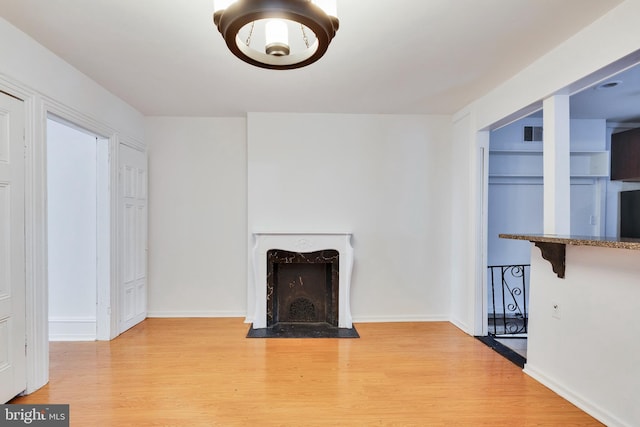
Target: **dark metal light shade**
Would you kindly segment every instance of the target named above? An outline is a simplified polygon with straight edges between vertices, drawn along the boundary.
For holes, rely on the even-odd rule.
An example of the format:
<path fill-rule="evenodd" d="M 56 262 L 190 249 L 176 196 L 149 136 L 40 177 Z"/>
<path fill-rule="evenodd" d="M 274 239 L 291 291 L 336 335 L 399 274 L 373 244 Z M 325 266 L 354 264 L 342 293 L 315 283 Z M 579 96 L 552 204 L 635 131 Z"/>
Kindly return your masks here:
<path fill-rule="evenodd" d="M 314 63 L 324 55 L 339 26 L 337 17 L 329 15 L 310 0 L 237 0 L 225 9 L 214 12 L 213 20 L 225 40 L 228 47 L 237 57 L 246 62 L 259 67 L 279 70 L 299 68 Z M 315 36 L 316 40 L 301 51 L 283 55 L 274 55 L 254 49 L 237 35 L 245 25 L 264 19 L 282 19 L 296 22 L 311 30 Z"/>

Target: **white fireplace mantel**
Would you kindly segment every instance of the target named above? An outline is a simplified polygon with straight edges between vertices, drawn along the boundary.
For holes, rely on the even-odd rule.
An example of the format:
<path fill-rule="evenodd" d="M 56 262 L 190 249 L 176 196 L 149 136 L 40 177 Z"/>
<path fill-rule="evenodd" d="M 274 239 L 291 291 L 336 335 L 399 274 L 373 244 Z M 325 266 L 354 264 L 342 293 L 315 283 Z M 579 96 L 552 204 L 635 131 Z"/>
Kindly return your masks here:
<path fill-rule="evenodd" d="M 254 245 L 252 253 L 252 260 L 254 275 L 254 293 L 255 297 L 254 314 L 252 320 L 254 329 L 267 328 L 267 252 L 272 249 L 279 249 L 294 252 L 304 253 L 330 249 L 337 250 L 339 254 L 339 273 L 338 324 L 339 328 L 352 328 L 352 320 L 350 308 L 350 293 L 351 275 L 353 264 L 353 249 L 351 245 L 351 233 L 254 233 Z M 252 307 L 248 307 L 249 314 Z"/>

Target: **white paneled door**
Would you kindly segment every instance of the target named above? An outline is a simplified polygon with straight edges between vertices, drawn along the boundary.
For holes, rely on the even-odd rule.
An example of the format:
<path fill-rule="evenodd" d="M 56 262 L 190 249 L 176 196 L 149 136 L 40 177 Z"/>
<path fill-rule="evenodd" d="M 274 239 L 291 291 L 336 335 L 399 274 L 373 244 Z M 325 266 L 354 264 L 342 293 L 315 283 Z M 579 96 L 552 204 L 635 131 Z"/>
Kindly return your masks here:
<path fill-rule="evenodd" d="M 147 235 L 147 166 L 146 153 L 124 145 L 120 145 L 120 233 L 121 279 L 119 292 L 120 296 L 120 332 L 123 332 L 145 319 L 147 310 L 147 277 L 146 273 L 147 253 L 146 247 Z"/>
<path fill-rule="evenodd" d="M 24 130 L 24 103 L 0 91 L 0 403 L 4 403 L 26 389 L 25 324 L 25 276 L 24 199 L 25 153 Z"/>

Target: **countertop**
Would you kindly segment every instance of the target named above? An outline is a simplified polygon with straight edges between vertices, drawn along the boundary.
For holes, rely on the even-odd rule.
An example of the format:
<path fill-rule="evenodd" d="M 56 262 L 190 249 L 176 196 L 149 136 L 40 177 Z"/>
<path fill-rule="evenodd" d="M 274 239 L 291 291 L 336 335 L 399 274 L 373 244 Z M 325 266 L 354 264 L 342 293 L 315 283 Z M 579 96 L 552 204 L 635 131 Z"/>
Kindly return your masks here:
<path fill-rule="evenodd" d="M 595 236 L 571 236 L 540 234 L 499 234 L 500 238 L 520 240 L 527 240 L 532 242 L 551 243 L 579 246 L 589 246 L 626 249 L 635 250 L 640 250 L 640 239 L 632 238 L 601 237 Z"/>

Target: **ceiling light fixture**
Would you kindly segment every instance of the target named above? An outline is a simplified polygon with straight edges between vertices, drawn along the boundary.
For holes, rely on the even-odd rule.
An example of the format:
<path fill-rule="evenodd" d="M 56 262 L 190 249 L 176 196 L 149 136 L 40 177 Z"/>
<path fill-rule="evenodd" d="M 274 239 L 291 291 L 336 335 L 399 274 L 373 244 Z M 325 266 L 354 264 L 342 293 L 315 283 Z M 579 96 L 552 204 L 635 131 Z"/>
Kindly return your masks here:
<path fill-rule="evenodd" d="M 609 81 L 599 84 L 594 88 L 597 90 L 602 90 L 611 89 L 618 86 L 623 82 L 619 80 L 612 80 L 614 81 Z"/>
<path fill-rule="evenodd" d="M 279 70 L 299 68 L 314 63 L 324 55 L 339 26 L 337 14 L 336 0 L 214 0 L 214 11 L 213 20 L 225 40 L 228 47 L 234 55 L 246 62 L 259 67 Z"/>

